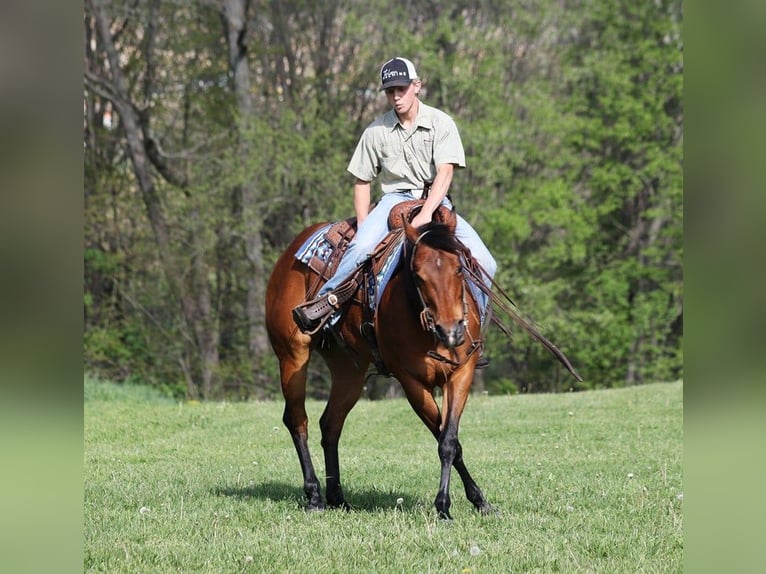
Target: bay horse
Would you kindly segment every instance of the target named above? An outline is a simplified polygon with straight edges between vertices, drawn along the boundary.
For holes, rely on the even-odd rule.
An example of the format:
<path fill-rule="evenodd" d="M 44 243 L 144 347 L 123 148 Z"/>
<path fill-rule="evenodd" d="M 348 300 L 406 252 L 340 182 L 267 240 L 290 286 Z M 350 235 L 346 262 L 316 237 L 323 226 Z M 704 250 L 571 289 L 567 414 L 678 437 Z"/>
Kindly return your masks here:
<path fill-rule="evenodd" d="M 455 467 L 463 483 L 467 498 L 479 512 L 487 514 L 492 509 L 466 467 L 458 434 L 460 421 L 469 393 L 481 343 L 479 309 L 467 286 L 463 266 L 467 252 L 454 235 L 456 218 L 452 210 L 444 223 L 432 222 L 416 230 L 404 217 L 404 252 L 398 269 L 390 279 L 381 297 L 374 324 L 380 358 L 401 385 L 410 405 L 438 442 L 438 454 L 441 466 L 439 486 L 434 504 L 439 518 L 450 519 L 450 468 Z M 331 376 L 329 399 L 319 421 L 326 473 L 326 502 L 329 507 L 349 509 L 341 485 L 338 445 L 345 419 L 360 397 L 368 367 L 373 360 L 370 344 L 360 331 L 364 313 L 358 301 L 349 305 L 337 326 L 348 349 L 333 344 L 313 345 L 312 337 L 301 332 L 292 318 L 292 309 L 304 301 L 307 290 L 316 277 L 295 255 L 307 238 L 325 224 L 315 224 L 299 234 L 277 261 L 267 286 L 266 301 L 266 326 L 270 341 L 279 362 L 281 386 L 285 401 L 283 421 L 289 431 L 299 458 L 308 510 L 325 509 L 320 484 L 314 469 L 308 445 L 308 419 L 305 407 L 307 368 L 312 351 L 318 351 L 328 366 Z M 442 392 L 441 409 L 435 400 L 434 391 L 438 386 Z"/>

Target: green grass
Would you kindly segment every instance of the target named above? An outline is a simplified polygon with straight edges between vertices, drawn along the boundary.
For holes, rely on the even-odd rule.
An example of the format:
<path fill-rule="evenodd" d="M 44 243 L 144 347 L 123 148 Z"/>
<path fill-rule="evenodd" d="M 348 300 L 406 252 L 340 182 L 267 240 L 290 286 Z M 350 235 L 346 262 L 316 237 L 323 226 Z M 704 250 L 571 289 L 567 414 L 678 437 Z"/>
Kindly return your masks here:
<path fill-rule="evenodd" d="M 299 465 L 289 436 L 281 421 L 282 403 L 175 403 L 146 391 L 86 381 L 85 428 L 85 572 L 271 572 L 275 573 L 398 572 L 478 574 L 492 572 L 681 572 L 683 547 L 682 516 L 682 383 L 656 384 L 626 389 L 568 394 L 470 398 L 460 428 L 466 463 L 498 514 L 481 517 L 466 499 L 458 475 L 453 472 L 451 522 L 439 522 L 432 507 L 440 475 L 435 443 L 404 400 L 359 403 L 349 417 L 341 442 L 341 471 L 346 495 L 355 512 L 305 513 Z M 324 404 L 314 401 L 307 403 L 312 423 L 310 440 L 318 475 L 323 468 L 317 421 Z"/>

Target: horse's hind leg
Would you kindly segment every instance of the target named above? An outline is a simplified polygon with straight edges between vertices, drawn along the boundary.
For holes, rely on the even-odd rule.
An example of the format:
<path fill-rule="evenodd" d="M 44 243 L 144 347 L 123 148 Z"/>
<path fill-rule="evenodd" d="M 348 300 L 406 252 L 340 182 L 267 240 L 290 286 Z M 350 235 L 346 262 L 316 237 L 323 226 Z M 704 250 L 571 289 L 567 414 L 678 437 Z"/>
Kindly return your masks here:
<path fill-rule="evenodd" d="M 350 505 L 346 502 L 341 485 L 338 446 L 340 437 L 344 423 L 348 414 L 357 402 L 361 394 L 367 365 L 362 368 L 353 365 L 347 356 L 338 358 L 326 356 L 326 360 L 332 374 L 332 385 L 327 405 L 320 419 L 320 426 L 322 433 L 321 443 L 324 451 L 326 475 L 326 498 L 329 506 L 338 508 L 351 509 Z"/>
<path fill-rule="evenodd" d="M 285 400 L 283 422 L 289 431 L 299 458 L 303 476 L 303 487 L 307 500 L 307 510 L 320 510 L 325 508 L 321 496 L 320 484 L 315 472 L 308 446 L 308 418 L 305 408 L 305 389 L 308 361 L 308 356 L 300 358 L 284 358 L 280 360 L 280 368 L 282 389 Z"/>

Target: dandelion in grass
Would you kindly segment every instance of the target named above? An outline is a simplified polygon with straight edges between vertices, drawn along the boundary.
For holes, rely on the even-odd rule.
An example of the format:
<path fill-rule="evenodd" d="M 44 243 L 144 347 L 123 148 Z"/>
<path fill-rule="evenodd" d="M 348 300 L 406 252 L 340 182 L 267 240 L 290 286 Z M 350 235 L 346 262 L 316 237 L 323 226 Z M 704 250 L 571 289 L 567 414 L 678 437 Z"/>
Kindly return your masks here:
<path fill-rule="evenodd" d="M 142 515 L 144 515 L 150 512 L 151 510 L 151 509 L 145 506 L 143 506 L 139 509 L 139 513 Z"/>
<path fill-rule="evenodd" d="M 472 544 L 469 549 L 469 552 L 471 556 L 478 556 L 481 552 L 480 548 L 476 544 Z"/>

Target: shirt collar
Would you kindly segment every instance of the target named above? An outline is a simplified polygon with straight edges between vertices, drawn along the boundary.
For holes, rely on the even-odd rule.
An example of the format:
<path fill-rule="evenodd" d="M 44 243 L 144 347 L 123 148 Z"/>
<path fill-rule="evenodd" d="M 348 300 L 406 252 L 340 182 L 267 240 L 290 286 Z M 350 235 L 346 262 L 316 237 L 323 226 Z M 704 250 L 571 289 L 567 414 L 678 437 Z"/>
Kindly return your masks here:
<path fill-rule="evenodd" d="M 431 116 L 430 111 L 432 109 L 421 101 L 419 106 L 418 115 L 414 123 L 416 128 L 421 127 L 429 129 L 434 125 L 430 117 Z M 384 122 L 391 132 L 399 126 L 402 130 L 403 128 L 398 117 L 393 109 L 390 109 L 384 116 Z"/>

